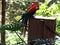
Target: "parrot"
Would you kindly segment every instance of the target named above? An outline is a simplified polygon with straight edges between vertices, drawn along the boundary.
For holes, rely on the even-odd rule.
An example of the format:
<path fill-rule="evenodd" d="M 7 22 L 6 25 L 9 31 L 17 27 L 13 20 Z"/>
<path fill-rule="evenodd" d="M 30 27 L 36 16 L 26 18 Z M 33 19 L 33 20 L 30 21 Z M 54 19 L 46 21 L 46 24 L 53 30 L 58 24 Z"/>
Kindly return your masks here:
<path fill-rule="evenodd" d="M 39 5 L 38 2 L 34 2 L 31 4 L 30 5 L 27 10 L 26 13 L 22 14 L 22 16 L 20 20 L 19 19 L 18 23 L 8 24 L 0 26 L 0 32 L 2 32 L 2 30 L 10 30 L 14 31 L 18 30 L 22 28 L 22 33 L 23 37 L 25 37 L 27 26 L 27 22 L 30 17 L 34 15 L 37 10 L 39 9 Z M 21 22 L 21 20 L 22 20 L 22 21 Z M 20 22 L 19 23 L 19 21 L 20 21 Z"/>
<path fill-rule="evenodd" d="M 22 32 L 24 36 L 25 37 L 26 30 L 27 22 L 28 19 L 35 14 L 35 12 L 39 9 L 39 5 L 38 2 L 34 2 L 31 4 L 30 5 L 27 10 L 26 13 L 23 14 L 21 20 L 22 18 L 22 21 L 21 24 L 22 22 L 23 32 Z"/>

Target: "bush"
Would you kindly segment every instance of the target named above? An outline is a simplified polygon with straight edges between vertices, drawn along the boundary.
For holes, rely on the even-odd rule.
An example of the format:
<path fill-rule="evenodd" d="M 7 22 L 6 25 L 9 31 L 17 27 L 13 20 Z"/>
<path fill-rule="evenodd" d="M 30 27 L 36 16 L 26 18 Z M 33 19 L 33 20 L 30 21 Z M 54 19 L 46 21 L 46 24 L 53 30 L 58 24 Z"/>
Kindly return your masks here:
<path fill-rule="evenodd" d="M 46 4 L 42 4 L 39 9 L 36 13 L 37 15 L 48 16 L 49 17 L 54 16 L 54 14 L 58 13 L 58 11 L 59 9 L 57 4 L 52 4 L 49 8 Z"/>
<path fill-rule="evenodd" d="M 60 34 L 60 18 L 57 18 L 56 25 L 56 32 Z"/>

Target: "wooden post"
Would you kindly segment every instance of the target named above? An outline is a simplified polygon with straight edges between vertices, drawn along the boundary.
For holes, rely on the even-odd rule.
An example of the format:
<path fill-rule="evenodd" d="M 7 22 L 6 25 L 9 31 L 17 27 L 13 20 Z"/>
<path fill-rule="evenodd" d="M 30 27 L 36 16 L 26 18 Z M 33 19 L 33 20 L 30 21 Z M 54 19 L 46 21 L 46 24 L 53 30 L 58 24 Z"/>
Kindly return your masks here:
<path fill-rule="evenodd" d="M 54 33 L 56 30 L 56 18 L 50 17 L 52 18 L 46 17 L 48 18 L 44 17 L 40 17 L 36 16 L 35 18 L 33 17 L 30 18 L 29 23 L 28 38 L 28 41 L 29 45 L 31 45 L 30 41 L 31 42 L 33 41 L 31 40 L 41 39 L 45 40 L 47 39 L 51 40 L 49 39 L 54 39 L 55 37 L 55 33 Z M 54 32 L 53 33 L 53 31 L 54 31 Z M 51 45 L 52 45 L 52 44 L 51 43 Z M 54 44 L 53 43 L 53 45 L 54 45 Z"/>
<path fill-rule="evenodd" d="M 5 24 L 5 3 L 6 5 L 5 1 L 6 0 L 2 0 L 2 25 Z M 5 31 L 1 33 L 1 42 L 3 45 L 7 45 L 5 43 Z"/>

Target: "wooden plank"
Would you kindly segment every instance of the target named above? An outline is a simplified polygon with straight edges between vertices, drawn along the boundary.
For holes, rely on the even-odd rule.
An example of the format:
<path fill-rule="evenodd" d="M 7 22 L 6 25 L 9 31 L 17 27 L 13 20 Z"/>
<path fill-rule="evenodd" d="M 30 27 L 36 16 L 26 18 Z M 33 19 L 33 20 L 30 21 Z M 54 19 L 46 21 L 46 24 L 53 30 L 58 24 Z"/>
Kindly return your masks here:
<path fill-rule="evenodd" d="M 56 29 L 56 18 L 45 18 L 47 17 L 41 18 L 31 17 L 29 20 L 29 24 L 28 37 L 28 42 L 29 42 L 36 39 L 51 39 L 55 38 L 55 34 L 53 32 L 49 31 L 49 30 L 46 25 L 47 24 L 49 28 L 51 28 L 55 33 Z M 29 45 L 30 45 L 30 44 L 29 43 Z"/>

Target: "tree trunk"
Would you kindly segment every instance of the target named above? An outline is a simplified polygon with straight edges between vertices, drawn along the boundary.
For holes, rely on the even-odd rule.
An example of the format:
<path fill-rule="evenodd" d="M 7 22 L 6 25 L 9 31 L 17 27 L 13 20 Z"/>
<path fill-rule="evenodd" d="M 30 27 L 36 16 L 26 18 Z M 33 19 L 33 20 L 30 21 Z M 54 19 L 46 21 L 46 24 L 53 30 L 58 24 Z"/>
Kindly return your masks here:
<path fill-rule="evenodd" d="M 5 24 L 5 3 L 6 5 L 5 1 L 6 0 L 2 0 L 2 25 Z M 7 45 L 5 43 L 5 31 L 1 33 L 1 42 L 3 45 Z"/>

